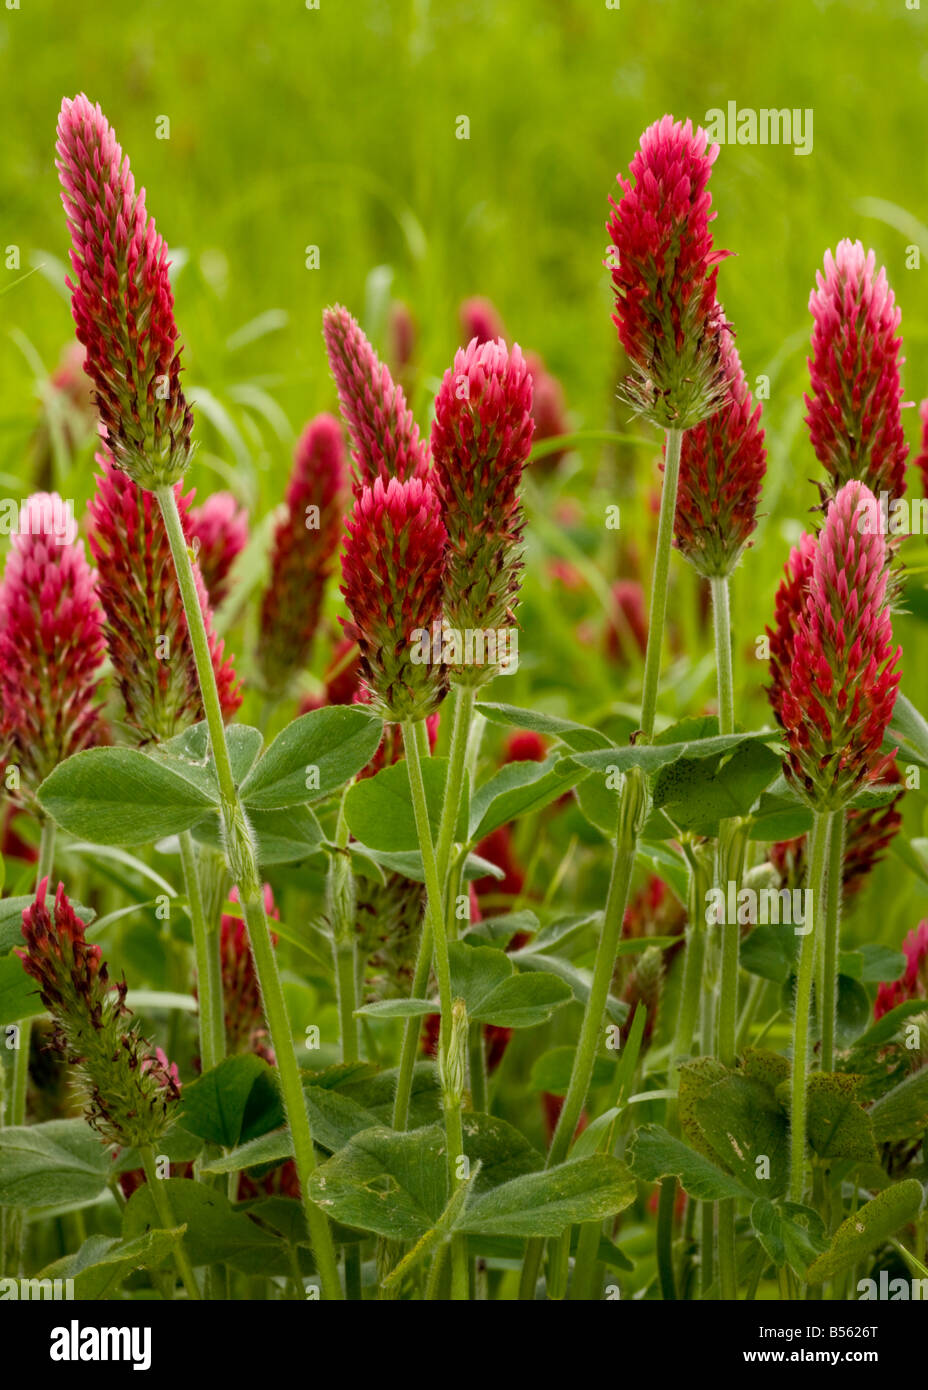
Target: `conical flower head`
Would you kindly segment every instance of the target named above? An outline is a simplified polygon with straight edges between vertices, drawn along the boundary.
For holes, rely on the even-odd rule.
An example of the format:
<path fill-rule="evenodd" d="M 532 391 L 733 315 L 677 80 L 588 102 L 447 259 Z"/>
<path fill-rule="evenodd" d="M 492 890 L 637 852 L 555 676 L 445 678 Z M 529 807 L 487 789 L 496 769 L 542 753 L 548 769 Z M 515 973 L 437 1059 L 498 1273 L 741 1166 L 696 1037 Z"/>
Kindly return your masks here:
<path fill-rule="evenodd" d="M 362 675 L 376 709 L 394 722 L 427 717 L 437 706 L 448 689 L 442 662 L 434 659 L 432 636 L 441 630 L 442 598 L 447 537 L 437 496 L 430 485 L 415 478 L 405 483 L 394 479 L 385 485 L 380 478 L 359 493 L 346 524 L 347 532 L 342 558 L 343 582 L 341 589 L 351 616 L 349 621 L 341 620 L 347 635 L 359 645 Z"/>
<path fill-rule="evenodd" d="M 90 546 L 98 571 L 98 588 L 106 619 L 106 636 L 115 676 L 125 706 L 126 720 L 147 742 L 167 739 L 204 717 L 192 647 L 167 535 L 155 497 L 140 488 L 103 453 L 96 454 L 101 471 L 90 507 Z M 224 716 L 229 719 L 243 699 L 231 661 L 224 658 L 224 644 L 212 630 L 212 616 L 198 565 L 193 568 Z M 182 521 L 188 540 L 189 496 L 184 497 L 178 483 L 175 488 Z"/>
<path fill-rule="evenodd" d="M 269 584 L 262 602 L 258 656 L 268 689 L 279 690 L 308 663 L 314 637 L 318 628 L 324 596 L 341 533 L 347 478 L 344 444 L 339 424 L 331 415 L 321 415 L 309 423 L 298 442 L 283 513 L 274 533 Z"/>
<path fill-rule="evenodd" d="M 908 451 L 901 422 L 902 387 L 899 374 L 901 338 L 898 333 L 901 316 L 883 268 L 876 273 L 874 251 L 865 252 L 861 242 L 840 241 L 833 257 L 829 250 L 808 304 L 813 317 L 812 356 L 808 359 L 812 393 L 804 397 L 813 450 L 828 473 L 832 494 L 852 478 L 862 481 L 875 494 L 885 491 L 897 499 L 905 492 L 905 463 Z"/>
<path fill-rule="evenodd" d="M 413 478 L 425 479 L 428 471 L 427 451 L 401 388 L 394 383 L 387 367 L 381 363 L 357 322 L 343 306 L 334 306 L 323 313 L 323 330 L 331 371 L 336 384 L 341 412 L 351 441 L 355 492 L 379 479 L 385 483 L 394 478 L 403 482 Z"/>
<path fill-rule="evenodd" d="M 755 407 L 730 330 L 726 327 L 721 332 L 721 362 L 728 390 L 718 411 L 683 434 L 674 536 L 676 545 L 703 577 L 726 577 L 733 571 L 756 526 L 756 510 L 767 465 L 760 404 Z"/>
<path fill-rule="evenodd" d="M 436 480 L 449 540 L 445 593 L 445 621 L 455 634 L 480 631 L 498 634 L 515 623 L 514 610 L 520 585 L 523 518 L 519 490 L 533 435 L 531 377 L 518 345 L 509 352 L 503 339 L 480 344 L 473 338 L 466 349 L 457 351 L 453 367 L 446 372 L 437 398 L 431 440 Z M 497 673 L 498 660 L 479 665 L 454 664 L 456 680 L 479 685 Z"/>
<path fill-rule="evenodd" d="M 63 190 L 62 197 L 72 238 L 71 261 L 75 279 L 68 282 L 78 340 L 87 348 L 85 368 L 95 387 L 96 402 L 115 463 L 148 490 L 177 481 L 189 464 L 193 418 L 180 386 L 180 358 L 168 272 L 167 247 L 146 210 L 144 189 L 137 193 L 128 162 L 99 106 L 93 106 L 83 94 L 63 102 L 59 118 L 56 163 Z"/>
<path fill-rule="evenodd" d="M 192 506 L 188 513 L 188 532 L 212 608 L 219 608 L 229 591 L 229 575 L 234 562 L 245 547 L 248 539 L 247 513 L 231 492 L 220 491 L 209 495 L 200 506 Z"/>
<path fill-rule="evenodd" d="M 724 385 L 720 361 L 722 314 L 716 299 L 717 264 L 727 253 L 714 251 L 709 222 L 714 218 L 707 186 L 718 145 L 709 146 L 706 132 L 665 116 L 646 130 L 630 166 L 631 181 L 618 176 L 621 193 L 606 227 L 611 241 L 608 260 L 616 303 L 614 321 L 633 370 L 624 383 L 623 396 L 634 409 L 661 427 L 690 428 L 716 410 Z"/>
<path fill-rule="evenodd" d="M 21 789 L 29 795 L 62 760 L 104 737 L 95 695 L 104 655 L 103 618 L 93 576 L 69 506 L 56 494 L 37 493 L 20 508 L 18 532 L 13 535 L 0 588 L 0 758 L 19 767 Z"/>
<path fill-rule="evenodd" d="M 821 811 L 843 808 L 859 787 L 887 765 L 880 749 L 893 712 L 900 676 L 897 666 L 899 650 L 894 650 L 887 593 L 887 546 L 879 528 L 877 500 L 861 482 L 846 483 L 830 506 L 815 547 L 805 601 L 796 620 L 788 682 L 778 684 L 773 709 L 787 736 L 788 751 L 784 771 L 810 805 Z"/>
<path fill-rule="evenodd" d="M 46 906 L 47 878 L 39 886 L 35 902 L 23 912 L 23 935 L 27 949 L 18 953 L 28 974 L 38 983 L 40 996 L 55 1024 L 54 1045 L 75 1069 L 86 1097 L 88 1122 L 111 1144 L 136 1148 L 156 1142 L 167 1127 L 179 1090 L 177 1073 L 160 1051 L 151 1047 L 138 1033 L 125 1004 L 126 984 L 111 985 L 99 946 L 87 944 L 84 928 L 59 883 L 52 913 Z"/>

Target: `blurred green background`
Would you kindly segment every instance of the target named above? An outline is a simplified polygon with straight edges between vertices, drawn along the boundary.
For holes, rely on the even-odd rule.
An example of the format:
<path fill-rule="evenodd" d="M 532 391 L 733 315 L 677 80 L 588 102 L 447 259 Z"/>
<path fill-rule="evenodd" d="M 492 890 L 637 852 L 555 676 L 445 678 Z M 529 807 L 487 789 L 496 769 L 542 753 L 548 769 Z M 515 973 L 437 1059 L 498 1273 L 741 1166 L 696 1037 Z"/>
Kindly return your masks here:
<path fill-rule="evenodd" d="M 48 378 L 71 334 L 64 276 L 67 241 L 53 161 L 55 121 L 61 97 L 83 90 L 107 112 L 174 255 L 177 312 L 200 449 L 189 478 L 200 496 L 230 486 L 248 506 L 256 528 L 282 496 L 296 432 L 312 413 L 335 406 L 320 333 L 322 307 L 336 300 L 350 306 L 382 349 L 390 298 L 407 302 L 418 325 L 411 393 L 422 428 L 439 378 L 459 341 L 458 304 L 470 294 L 492 297 L 514 339 L 539 353 L 563 384 L 572 429 L 647 434 L 615 404 L 618 358 L 604 258 L 607 202 L 645 127 L 666 111 L 701 122 L 714 106 L 813 108 L 814 150 L 803 158 L 790 147 L 723 146 L 712 180 L 717 244 L 733 251 L 718 280 L 749 379 L 771 378 L 765 414 L 770 460 L 760 529 L 733 583 L 738 718 L 746 725 L 768 718 L 754 642 L 770 618 L 778 574 L 816 499 L 816 464 L 802 422 L 809 293 L 825 250 L 843 236 L 860 237 L 885 265 L 903 311 L 906 399 L 928 396 L 928 267 L 907 269 L 907 247 L 928 251 L 923 119 L 928 92 L 928 15 L 898 0 L 704 4 L 675 0 L 509 0 L 334 0 L 194 5 L 155 0 L 135 9 L 107 0 L 89 6 L 27 0 L 0 11 L 0 119 L 3 135 L 0 295 L 0 492 L 17 497 L 35 484 L 35 430 Z M 633 649 L 611 663 L 603 654 L 604 592 L 617 575 L 649 574 L 658 448 L 586 442 L 554 472 L 532 478 L 520 674 L 495 686 L 493 698 L 565 711 L 580 719 L 638 698 L 642 662 Z M 671 610 L 677 634 L 660 709 L 668 717 L 712 706 L 711 638 L 694 575 L 676 559 Z M 855 916 L 857 931 L 896 943 L 924 910 L 926 888 L 890 858 Z M 907 693 L 919 705 L 926 695 L 924 537 L 909 543 L 912 616 L 899 621 Z M 72 464 L 59 459 L 54 483 L 82 509 L 93 483 L 89 444 Z M 550 576 L 550 560 L 559 553 L 582 567 L 584 586 L 568 593 Z M 229 640 L 247 677 L 254 617 L 236 620 Z M 923 834 L 924 800 L 908 797 L 909 830 Z M 621 532 L 604 529 L 605 505 L 621 502 Z M 910 441 L 917 444 L 916 410 L 905 412 Z M 469 140 L 455 138 L 460 115 L 470 119 Z M 308 246 L 319 247 L 319 269 L 306 268 Z"/>

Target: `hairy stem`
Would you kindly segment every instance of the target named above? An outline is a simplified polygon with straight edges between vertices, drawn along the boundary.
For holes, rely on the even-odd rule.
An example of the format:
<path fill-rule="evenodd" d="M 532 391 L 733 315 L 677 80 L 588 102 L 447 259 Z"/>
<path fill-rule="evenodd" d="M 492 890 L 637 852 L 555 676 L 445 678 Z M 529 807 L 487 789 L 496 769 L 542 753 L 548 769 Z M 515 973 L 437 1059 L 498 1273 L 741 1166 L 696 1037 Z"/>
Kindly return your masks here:
<path fill-rule="evenodd" d="M 199 1045 L 203 1071 L 207 1071 L 220 1064 L 226 1053 L 224 1009 L 218 931 L 210 932 L 206 918 L 198 870 L 196 850 L 190 830 L 179 835 L 180 853 L 186 894 L 190 911 L 197 975 Z"/>
<path fill-rule="evenodd" d="M 844 811 L 832 815 L 827 870 L 826 903 L 821 998 L 818 1005 L 821 1022 L 821 1067 L 823 1072 L 832 1072 L 834 1068 L 837 1004 L 837 966 L 839 953 L 846 821 Z"/>
<path fill-rule="evenodd" d="M 792 1099 L 790 1117 L 790 1200 L 799 1203 L 803 1200 L 806 1151 L 807 1082 L 809 1063 L 809 1040 L 816 937 L 820 935 L 824 924 L 824 885 L 833 817 L 823 813 L 816 813 L 811 834 L 808 885 L 812 893 L 813 921 L 811 931 L 807 921 L 801 943 L 794 1011 L 793 1046 Z"/>
<path fill-rule="evenodd" d="M 159 1220 L 165 1229 L 176 1229 L 176 1224 L 167 1194 L 156 1172 L 153 1148 L 149 1145 L 139 1150 L 146 1179 Z M 173 1258 L 179 1275 L 189 1298 L 196 1301 L 201 1300 L 201 1293 L 182 1238 L 174 1248 Z"/>

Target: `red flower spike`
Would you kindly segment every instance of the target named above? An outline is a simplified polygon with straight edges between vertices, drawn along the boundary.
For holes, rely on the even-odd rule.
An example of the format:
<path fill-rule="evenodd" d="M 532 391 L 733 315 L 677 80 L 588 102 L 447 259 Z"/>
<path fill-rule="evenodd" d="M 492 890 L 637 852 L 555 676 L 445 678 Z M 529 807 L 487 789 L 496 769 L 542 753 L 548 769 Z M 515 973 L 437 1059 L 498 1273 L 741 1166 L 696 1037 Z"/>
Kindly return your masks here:
<path fill-rule="evenodd" d="M 431 714 L 448 692 L 444 665 L 434 659 L 434 635 L 441 632 L 442 598 L 447 537 L 437 496 L 430 485 L 418 479 L 385 483 L 379 478 L 359 492 L 346 526 L 347 533 L 342 556 L 343 583 L 341 589 L 351 615 L 348 621 L 341 619 L 346 635 L 358 644 L 362 676 L 374 706 L 392 722 L 423 718 Z M 423 660 L 423 641 L 427 643 L 432 660 Z"/>
<path fill-rule="evenodd" d="M 464 341 L 469 342 L 475 338 L 481 345 L 506 336 L 502 319 L 495 305 L 487 297 L 473 296 L 460 305 L 459 318 L 463 333 Z"/>
<path fill-rule="evenodd" d="M 23 789 L 29 795 L 61 761 L 105 737 L 95 698 L 104 653 L 103 618 L 93 575 L 69 507 L 57 494 L 36 493 L 21 508 L 19 533 L 13 535 L 0 588 L 0 759 L 18 765 Z"/>
<path fill-rule="evenodd" d="M 756 510 L 766 469 L 766 456 L 760 404 L 755 407 L 730 330 L 726 327 L 721 332 L 721 362 L 728 390 L 719 411 L 685 432 L 682 439 L 679 485 L 674 527 L 675 544 L 700 574 L 707 578 L 728 576 L 733 571 L 756 526 Z"/>
<path fill-rule="evenodd" d="M 180 358 L 168 272 L 167 247 L 146 210 L 144 189 L 136 193 L 133 174 L 102 111 L 82 94 L 63 102 L 59 118 L 56 160 L 72 242 L 71 257 L 74 281 L 68 280 L 77 336 L 88 352 L 84 368 L 93 383 L 97 407 L 115 463 L 147 490 L 178 481 L 190 461 L 193 418 L 180 386 Z"/>
<path fill-rule="evenodd" d="M 722 313 L 716 299 L 717 264 L 729 253 L 715 251 L 709 225 L 714 216 L 707 184 L 719 146 L 708 147 L 707 133 L 666 115 L 646 130 L 630 166 L 631 181 L 618 176 L 621 194 L 607 225 L 611 245 L 608 260 L 616 303 L 615 321 L 621 343 L 634 369 L 620 392 L 633 409 L 662 428 L 688 429 L 716 411 L 724 386 L 720 360 Z"/>
<path fill-rule="evenodd" d="M 921 423 L 921 432 L 920 451 L 914 463 L 921 473 L 923 493 L 928 497 L 928 397 L 919 405 L 919 415 Z"/>
<path fill-rule="evenodd" d="M 883 268 L 876 275 L 874 252 L 865 252 L 862 243 L 845 240 L 839 243 L 834 256 L 826 251 L 823 273 L 818 271 L 808 306 L 813 316 L 812 357 L 808 359 L 813 394 L 804 397 L 808 412 L 806 419 L 817 458 L 827 470 L 832 494 L 852 478 L 862 481 L 876 495 L 886 490 L 894 500 L 905 493 L 905 464 L 908 452 L 901 423 L 902 388 L 899 375 L 901 338 L 898 333 L 901 316 Z"/>
<path fill-rule="evenodd" d="M 520 546 L 524 522 L 519 494 L 523 468 L 528 458 L 533 434 L 531 377 L 518 345 L 510 353 L 502 339 L 480 345 L 475 339 L 456 353 L 453 367 L 446 372 L 436 402 L 430 443 L 449 541 L 445 602 L 445 620 L 458 635 L 470 631 L 499 632 L 515 623 L 513 608 L 518 594 L 522 566 Z M 481 666 L 460 664 L 453 667 L 456 680 L 480 685 L 498 672 L 498 663 L 488 662 Z"/>
<path fill-rule="evenodd" d="M 172 1106 L 179 1096 L 179 1077 L 160 1049 L 154 1049 L 139 1034 L 125 1003 L 126 984 L 111 985 L 99 946 L 87 944 L 83 923 L 77 918 L 60 883 L 51 914 L 46 906 L 47 878 L 40 883 L 35 902 L 23 912 L 22 930 L 27 950 L 18 952 L 27 973 L 37 982 L 41 998 L 56 1025 L 52 1044 L 75 1069 L 87 1102 L 86 1119 L 109 1144 L 138 1148 L 156 1142 L 168 1125 Z"/>
<path fill-rule="evenodd" d="M 140 489 L 102 452 L 95 457 L 102 470 L 90 507 L 90 545 L 98 570 L 99 595 L 106 615 L 106 635 L 115 675 L 125 706 L 127 722 L 148 742 L 167 739 L 204 717 L 192 648 L 168 540 L 156 500 L 146 491 Z M 243 699 L 230 659 L 224 659 L 224 644 L 212 631 L 211 611 L 197 564 L 193 565 L 224 717 L 231 718 Z M 184 497 L 178 483 L 175 488 L 182 521 L 189 540 L 189 495 Z"/>
<path fill-rule="evenodd" d="M 880 985 L 874 1007 L 874 1013 L 877 1020 L 896 1006 L 909 1000 L 928 999 L 928 920 L 923 920 L 916 928 L 908 933 L 903 942 L 902 949 L 906 959 L 906 968 L 899 980 Z"/>
<path fill-rule="evenodd" d="M 258 657 L 268 689 L 281 692 L 293 677 L 307 666 L 340 536 L 347 481 L 344 444 L 339 423 L 330 415 L 319 415 L 307 425 L 297 445 L 283 513 L 274 532 L 269 583 L 262 602 Z"/>
<path fill-rule="evenodd" d="M 220 606 L 229 592 L 228 577 L 233 564 L 246 545 L 248 538 L 247 512 L 230 492 L 221 491 L 211 494 L 201 505 L 191 507 L 188 516 L 188 532 L 211 604 L 215 609 Z"/>
<path fill-rule="evenodd" d="M 323 316 L 323 330 L 331 371 L 337 387 L 341 412 L 351 440 L 355 492 L 379 479 L 385 483 L 394 478 L 403 481 L 426 478 L 428 471 L 427 451 L 401 388 L 394 383 L 389 371 L 379 360 L 357 322 L 341 305 L 326 310 Z"/>
<path fill-rule="evenodd" d="M 781 670 L 770 693 L 775 715 L 786 733 L 788 749 L 784 772 L 811 806 L 821 811 L 842 809 L 862 784 L 877 777 L 888 762 L 880 750 L 893 710 L 901 674 L 896 667 L 900 650 L 893 650 L 887 587 L 887 545 L 881 533 L 877 501 L 865 485 L 856 480 L 844 485 L 830 506 L 812 556 L 807 595 L 796 617 L 787 679 L 782 649 L 778 655 Z"/>
<path fill-rule="evenodd" d="M 223 913 L 220 922 L 220 964 L 225 1015 L 226 1036 L 230 1053 L 252 1052 L 275 1066 L 275 1055 L 269 1043 L 257 975 L 244 921 L 233 913 Z M 264 902 L 267 915 L 279 919 L 270 884 L 264 884 Z M 233 887 L 228 898 L 231 903 L 238 903 L 237 890 Z M 277 945 L 277 935 L 272 932 L 272 944 Z"/>
<path fill-rule="evenodd" d="M 769 666 L 772 683 L 767 689 L 768 698 L 775 713 L 781 706 L 791 681 L 791 666 L 798 621 L 807 599 L 816 544 L 815 536 L 804 532 L 799 543 L 790 553 L 785 566 L 784 575 L 775 598 L 775 628 L 766 627 L 765 631 L 769 642 Z"/>

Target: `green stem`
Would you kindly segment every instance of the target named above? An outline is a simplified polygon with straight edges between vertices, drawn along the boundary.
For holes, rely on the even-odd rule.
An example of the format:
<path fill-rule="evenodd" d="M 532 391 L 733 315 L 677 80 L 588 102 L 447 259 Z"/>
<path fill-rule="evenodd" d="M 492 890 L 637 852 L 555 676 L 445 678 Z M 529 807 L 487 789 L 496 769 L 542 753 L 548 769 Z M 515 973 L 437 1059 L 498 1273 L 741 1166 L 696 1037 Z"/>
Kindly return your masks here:
<path fill-rule="evenodd" d="M 271 1042 L 276 1057 L 281 1094 L 293 1142 L 305 1213 L 324 1297 L 338 1301 L 342 1296 L 330 1225 L 327 1216 L 309 1197 L 308 1180 L 316 1165 L 312 1137 L 285 999 L 264 905 L 264 899 L 252 836 L 236 790 L 209 644 L 175 494 L 172 486 L 162 486 L 155 491 L 164 521 L 186 616 L 220 793 L 226 855 L 231 875 L 237 886 L 257 974 Z"/>
<path fill-rule="evenodd" d="M 450 963 L 443 911 L 443 897 L 430 827 L 420 753 L 413 722 L 406 720 L 402 726 L 410 789 L 426 883 L 426 910 L 431 929 L 436 976 L 438 981 L 441 1018 L 439 1041 L 440 1063 L 447 1060 L 452 1018 L 452 1000 Z M 455 1099 L 446 1095 L 444 1108 L 450 1193 L 454 1193 L 458 1180 L 458 1158 L 464 1153 L 460 1098 Z M 468 1296 L 468 1279 L 465 1242 L 462 1237 L 452 1237 L 452 1300 L 465 1301 Z"/>
<path fill-rule="evenodd" d="M 655 718 L 663 641 L 669 572 L 678 484 L 682 438 L 682 430 L 669 429 L 666 433 L 666 444 L 661 505 L 652 584 L 641 715 L 641 726 L 647 741 L 652 737 Z"/>
<path fill-rule="evenodd" d="M 575 1255 L 573 1273 L 569 1297 L 571 1301 L 594 1301 L 601 1295 L 601 1277 L 598 1282 L 598 1273 L 601 1268 L 598 1258 L 599 1247 L 602 1231 L 602 1223 L 598 1221 L 588 1221 L 580 1226 Z"/>
<path fill-rule="evenodd" d="M 359 1021 L 356 1017 L 358 964 L 354 880 L 347 851 L 349 831 L 345 814 L 347 788 L 341 799 L 335 834 L 335 850 L 328 874 L 327 895 L 335 961 L 336 989 L 340 1023 L 341 1061 L 351 1062 L 359 1059 Z M 346 1249 L 346 1270 L 348 1266 L 348 1253 Z"/>
<path fill-rule="evenodd" d="M 833 817 L 823 813 L 817 813 L 812 827 L 808 881 L 813 897 L 813 925 L 801 938 L 800 954 L 794 1011 L 792 1093 L 790 1120 L 790 1200 L 799 1203 L 803 1200 L 806 1150 L 806 1111 L 810 1024 L 816 936 L 820 934 L 824 917 L 823 888 Z"/>
<path fill-rule="evenodd" d="M 843 879 L 843 866 L 845 842 L 845 814 L 839 811 L 832 816 L 827 873 L 825 929 L 823 943 L 823 964 L 821 998 L 819 1005 L 821 1024 L 821 1069 L 828 1074 L 834 1070 L 837 1000 L 837 967 L 839 950 Z"/>
<path fill-rule="evenodd" d="M 676 1301 L 677 1297 L 673 1259 L 673 1221 L 676 1203 L 677 1183 L 675 1179 L 667 1177 L 663 1181 L 660 1188 L 658 1211 L 657 1238 L 657 1258 L 658 1276 L 662 1301 Z"/>
<path fill-rule="evenodd" d="M 471 1023 L 469 1030 L 469 1076 L 472 1108 L 477 1112 L 487 1112 L 487 1086 L 486 1053 L 483 1032 L 483 1025 L 479 1023 Z"/>
<path fill-rule="evenodd" d="M 468 742 L 476 695 L 475 687 L 457 685 L 453 688 L 455 702 L 447 781 L 436 849 L 436 857 L 440 880 L 444 887 L 451 859 L 455 829 L 459 818 L 463 788 Z"/>
<path fill-rule="evenodd" d="M 226 1050 L 224 1008 L 218 932 L 210 933 L 206 919 L 198 871 L 196 851 L 190 830 L 179 835 L 180 853 L 186 894 L 189 905 L 196 963 L 199 1022 L 199 1040 L 203 1071 L 209 1071 L 223 1060 Z"/>
<path fill-rule="evenodd" d="M 164 1229 L 176 1229 L 176 1224 L 166 1191 L 156 1173 L 154 1153 L 150 1145 L 139 1149 L 148 1187 L 160 1221 Z M 182 1238 L 174 1248 L 174 1262 L 189 1299 L 197 1301 L 201 1300 L 201 1293 Z"/>
<path fill-rule="evenodd" d="M 729 579 L 714 577 L 710 579 L 712 599 L 717 677 L 719 732 L 723 735 L 733 734 L 734 730 L 734 707 L 731 636 Z"/>

